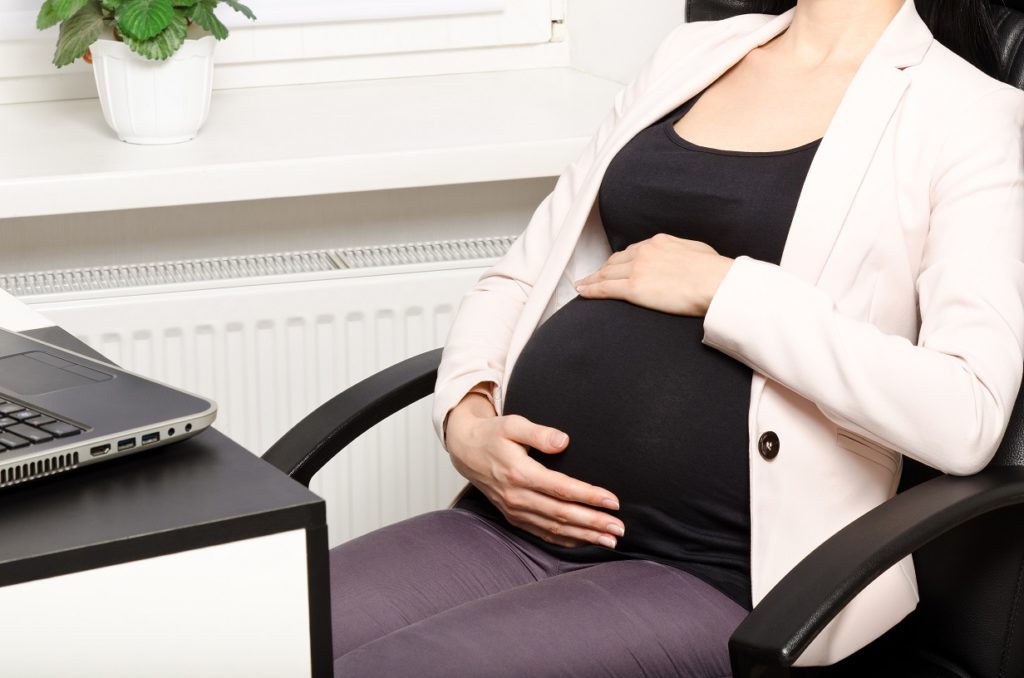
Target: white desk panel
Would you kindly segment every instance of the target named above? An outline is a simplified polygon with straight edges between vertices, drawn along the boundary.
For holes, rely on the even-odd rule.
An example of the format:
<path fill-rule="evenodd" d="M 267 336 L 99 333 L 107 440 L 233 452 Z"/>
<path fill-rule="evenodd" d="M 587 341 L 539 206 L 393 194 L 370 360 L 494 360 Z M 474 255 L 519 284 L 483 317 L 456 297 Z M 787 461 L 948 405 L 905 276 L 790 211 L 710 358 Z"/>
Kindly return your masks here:
<path fill-rule="evenodd" d="M 305 530 L 285 532 L 24 583 L 0 588 L 0 634 L 3 650 L 0 673 L 21 678 L 230 678 L 297 678 L 311 675 L 310 640 Z"/>

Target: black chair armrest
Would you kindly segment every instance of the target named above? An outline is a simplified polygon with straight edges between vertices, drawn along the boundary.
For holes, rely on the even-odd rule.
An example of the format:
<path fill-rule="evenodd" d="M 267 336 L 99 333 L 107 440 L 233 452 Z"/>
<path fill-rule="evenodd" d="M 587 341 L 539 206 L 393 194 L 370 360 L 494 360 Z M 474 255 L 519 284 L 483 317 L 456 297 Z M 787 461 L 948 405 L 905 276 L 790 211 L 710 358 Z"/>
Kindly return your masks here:
<path fill-rule="evenodd" d="M 371 376 L 347 389 L 315 410 L 286 433 L 263 455 L 264 459 L 307 487 L 312 476 L 339 452 L 360 435 L 388 417 L 432 393 L 443 349 L 438 348 L 405 360 Z"/>
<path fill-rule="evenodd" d="M 971 477 L 941 476 L 906 490 L 843 528 L 794 567 L 760 602 L 734 632 L 729 642 L 733 673 L 736 678 L 771 678 L 789 675 L 791 666 L 819 633 L 861 590 L 888 568 L 936 538 L 974 518 L 1008 506 L 1024 503 L 1024 467 L 990 467 Z M 262 457 L 304 485 L 345 446 L 384 419 L 432 393 L 442 352 L 441 347 L 398 363 L 354 385 L 315 410 L 284 435 Z"/>
<path fill-rule="evenodd" d="M 766 595 L 734 632 L 730 640 L 733 675 L 737 678 L 772 678 L 790 675 L 790 667 L 822 629 L 863 589 L 878 576 L 900 560 L 950 530 L 981 515 L 1009 506 L 1024 503 L 1024 467 L 990 467 L 973 476 L 941 476 L 908 489 L 849 524 L 803 559 Z"/>

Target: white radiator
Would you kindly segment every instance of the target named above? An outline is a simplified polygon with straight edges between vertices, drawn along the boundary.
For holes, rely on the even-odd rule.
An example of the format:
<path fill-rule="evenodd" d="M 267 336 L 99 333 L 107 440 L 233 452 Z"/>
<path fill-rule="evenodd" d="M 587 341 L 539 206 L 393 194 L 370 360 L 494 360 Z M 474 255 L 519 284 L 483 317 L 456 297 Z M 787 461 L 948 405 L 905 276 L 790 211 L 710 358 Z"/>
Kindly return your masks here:
<path fill-rule="evenodd" d="M 216 428 L 259 455 L 306 414 L 348 386 L 400 360 L 442 345 L 459 300 L 484 269 L 511 244 L 512 238 L 480 239 L 100 268 L 0 276 L 0 285 L 123 367 L 214 399 L 220 407 Z M 464 483 L 439 445 L 430 423 L 428 398 L 364 435 L 314 478 L 311 488 L 327 500 L 331 545 L 413 515 L 447 506 Z"/>

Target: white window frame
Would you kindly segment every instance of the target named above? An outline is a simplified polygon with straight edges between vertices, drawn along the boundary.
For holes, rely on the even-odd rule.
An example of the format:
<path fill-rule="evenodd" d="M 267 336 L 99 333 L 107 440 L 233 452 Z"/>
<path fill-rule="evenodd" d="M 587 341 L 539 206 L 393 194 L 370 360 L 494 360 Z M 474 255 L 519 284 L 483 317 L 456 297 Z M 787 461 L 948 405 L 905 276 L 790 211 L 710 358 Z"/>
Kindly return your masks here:
<path fill-rule="evenodd" d="M 501 15 L 513 4 L 547 6 L 551 0 L 249 0 L 248 4 L 259 19 L 254 24 L 222 4 L 218 9 L 218 16 L 230 27 L 260 26 L 264 27 L 358 21 L 375 21 L 467 15 Z M 35 19 L 42 0 L 0 0 L 0 40 L 28 40 L 56 32 L 56 26 L 40 33 L 35 27 Z M 520 13 L 522 8 L 516 7 L 516 13 Z"/>
<path fill-rule="evenodd" d="M 562 0 L 248 0 L 258 19 L 253 23 L 223 4 L 217 11 L 231 27 L 231 37 L 218 43 L 215 57 L 218 67 L 215 89 L 496 70 L 563 65 L 568 59 L 567 44 L 552 22 L 563 19 Z M 94 96 L 93 70 L 81 60 L 58 71 L 51 63 L 58 27 L 36 31 L 35 20 L 41 0 L 0 0 L 0 104 Z"/>
<path fill-rule="evenodd" d="M 501 13 L 510 0 L 256 0 L 250 0 L 246 3 L 257 16 L 260 25 L 274 25 L 301 24 L 344 21 L 392 19 L 467 14 Z M 246 25 L 249 20 L 221 5 L 217 13 L 227 25 Z"/>

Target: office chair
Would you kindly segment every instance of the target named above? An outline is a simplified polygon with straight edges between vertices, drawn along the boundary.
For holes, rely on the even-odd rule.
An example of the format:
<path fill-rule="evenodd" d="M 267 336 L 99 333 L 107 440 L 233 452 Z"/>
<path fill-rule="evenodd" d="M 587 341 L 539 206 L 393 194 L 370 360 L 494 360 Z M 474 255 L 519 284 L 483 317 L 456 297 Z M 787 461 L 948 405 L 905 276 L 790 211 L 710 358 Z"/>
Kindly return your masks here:
<path fill-rule="evenodd" d="M 897 496 L 845 527 L 800 562 L 762 600 L 735 631 L 729 642 L 734 678 L 773 678 L 787 676 L 813 678 L 1024 678 L 1024 388 L 1017 398 L 1006 434 L 994 459 L 981 473 L 966 477 L 949 476 L 906 458 Z M 272 446 L 263 458 L 303 484 L 354 439 L 384 419 L 432 393 L 442 349 L 435 349 L 397 364 L 353 386 L 314 411 Z M 792 668 L 793 663 L 831 619 L 876 577 L 910 553 L 914 554 L 921 600 L 917 609 L 882 637 L 841 662 L 827 667 Z M 1009 0 L 991 5 L 998 32 L 1004 80 L 1024 89 L 1024 0 Z M 740 12 L 734 0 L 687 0 L 688 20 L 718 20 Z"/>

